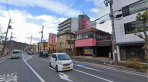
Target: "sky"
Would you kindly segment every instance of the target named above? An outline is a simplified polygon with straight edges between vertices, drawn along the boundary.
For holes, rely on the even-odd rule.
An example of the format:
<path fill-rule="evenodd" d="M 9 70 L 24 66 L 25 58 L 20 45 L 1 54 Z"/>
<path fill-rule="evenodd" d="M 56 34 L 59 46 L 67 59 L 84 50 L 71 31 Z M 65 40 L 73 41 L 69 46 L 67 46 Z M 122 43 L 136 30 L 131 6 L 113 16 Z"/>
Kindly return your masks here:
<path fill-rule="evenodd" d="M 41 31 L 42 26 L 44 26 L 44 40 L 48 41 L 49 32 L 50 33 L 57 33 L 57 27 L 59 23 L 69 18 L 74 17 L 78 17 L 78 15 L 83 14 L 83 13 L 87 15 L 91 18 L 92 21 L 108 13 L 109 13 L 109 7 L 105 7 L 103 0 L 0 0 L 0 20 L 1 28 L 2 32 L 6 32 L 9 20 L 11 17 L 12 23 L 9 25 L 11 25 L 13 29 L 9 29 L 8 36 L 9 39 L 12 31 L 14 36 L 13 40 L 20 42 L 26 43 L 30 43 L 31 34 L 32 36 L 33 34 L 32 43 L 36 43 L 40 41 L 41 35 L 40 31 Z M 102 24 L 99 23 L 103 20 L 99 20 L 98 22 L 97 20 L 97 28 L 104 31 L 112 33 L 111 32 L 111 21 L 109 20 Z M 9 10 L 10 16 L 9 16 L 6 3 L 5 1 L 8 1 L 9 6 Z"/>

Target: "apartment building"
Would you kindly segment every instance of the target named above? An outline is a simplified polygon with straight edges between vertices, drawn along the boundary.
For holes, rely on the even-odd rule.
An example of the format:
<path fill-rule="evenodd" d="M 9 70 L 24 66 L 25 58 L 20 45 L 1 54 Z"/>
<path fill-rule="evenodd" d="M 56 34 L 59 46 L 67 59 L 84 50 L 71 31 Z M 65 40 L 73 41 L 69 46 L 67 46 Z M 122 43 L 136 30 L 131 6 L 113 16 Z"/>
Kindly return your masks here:
<path fill-rule="evenodd" d="M 78 23 L 79 25 L 78 18 L 70 18 L 66 20 L 59 24 L 58 28 L 57 39 L 57 52 L 61 52 L 66 53 L 70 52 L 73 47 L 74 44 L 73 43 L 74 39 L 75 41 L 74 37 L 74 33 L 73 32 L 78 30 L 79 28 Z"/>
<path fill-rule="evenodd" d="M 133 57 L 140 58 L 142 62 L 143 60 L 144 62 L 144 58 L 145 54 L 143 49 L 142 51 L 142 46 L 144 45 L 144 41 L 145 40 L 141 39 L 132 33 L 131 32 L 138 26 L 142 25 L 142 22 L 140 21 L 136 21 L 136 17 L 138 13 L 142 13 L 148 9 L 148 0 L 113 0 L 113 8 L 115 20 L 114 18 L 115 27 L 115 31 L 116 39 L 117 48 L 118 60 L 128 60 L 128 59 Z"/>

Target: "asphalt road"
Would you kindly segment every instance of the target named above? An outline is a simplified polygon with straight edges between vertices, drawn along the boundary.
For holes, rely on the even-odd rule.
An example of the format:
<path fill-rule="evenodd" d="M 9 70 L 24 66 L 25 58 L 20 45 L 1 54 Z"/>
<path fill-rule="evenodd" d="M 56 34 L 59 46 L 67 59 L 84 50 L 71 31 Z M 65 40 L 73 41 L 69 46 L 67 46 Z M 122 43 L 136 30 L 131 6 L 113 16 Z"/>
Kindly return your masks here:
<path fill-rule="evenodd" d="M 57 73 L 54 69 L 49 67 L 49 58 L 41 58 L 37 56 L 39 55 L 27 55 L 26 53 L 22 53 L 22 55 L 20 59 L 10 59 L 10 57 L 8 57 L 0 59 L 0 82 L 148 82 L 148 77 L 146 74 L 142 73 L 133 72 L 131 71 L 119 70 L 112 68 L 99 66 L 81 63 L 76 61 L 74 61 L 74 69 L 71 71 L 59 72 Z"/>

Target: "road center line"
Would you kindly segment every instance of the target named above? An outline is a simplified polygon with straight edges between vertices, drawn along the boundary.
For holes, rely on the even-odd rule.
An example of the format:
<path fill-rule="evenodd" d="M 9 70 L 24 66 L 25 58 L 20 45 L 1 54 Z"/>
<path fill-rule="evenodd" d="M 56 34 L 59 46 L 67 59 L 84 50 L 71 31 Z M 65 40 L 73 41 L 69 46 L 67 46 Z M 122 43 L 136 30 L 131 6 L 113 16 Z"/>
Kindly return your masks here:
<path fill-rule="evenodd" d="M 74 70 L 81 73 L 94 77 L 108 82 L 113 82 L 113 81 L 100 77 L 87 73 L 79 70 L 73 69 Z"/>
<path fill-rule="evenodd" d="M 25 60 L 23 55 L 22 54 L 23 59 L 26 64 L 34 73 L 40 80 L 41 82 L 45 82 L 41 76 L 28 64 Z"/>
<path fill-rule="evenodd" d="M 1 63 L 10 57 L 11 56 L 9 56 L 5 58 L 0 61 L 0 63 Z"/>

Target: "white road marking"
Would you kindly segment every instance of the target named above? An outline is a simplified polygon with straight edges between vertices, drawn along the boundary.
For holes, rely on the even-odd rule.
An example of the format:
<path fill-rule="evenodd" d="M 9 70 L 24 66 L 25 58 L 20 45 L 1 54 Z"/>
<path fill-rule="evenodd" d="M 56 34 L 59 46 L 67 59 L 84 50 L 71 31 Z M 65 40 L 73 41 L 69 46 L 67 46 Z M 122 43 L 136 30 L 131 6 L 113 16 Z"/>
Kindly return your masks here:
<path fill-rule="evenodd" d="M 1 60 L 0 63 L 1 63 L 7 59 L 11 57 L 9 56 L 3 59 L 2 58 L 2 62 Z"/>
<path fill-rule="evenodd" d="M 60 72 L 59 75 L 61 79 L 71 82 L 75 82 L 71 80 L 70 80 L 68 76 L 65 74 Z"/>
<path fill-rule="evenodd" d="M 134 72 L 126 70 L 119 70 L 111 67 L 103 66 L 98 66 L 85 63 L 87 65 L 98 67 L 108 69 L 121 72 L 125 73 L 134 74 L 132 75 L 137 75 L 141 76 L 148 77 L 148 75 L 145 75 L 146 73 L 141 74 L 143 73 Z"/>
<path fill-rule="evenodd" d="M 26 59 L 26 61 L 32 58 L 32 56 L 29 57 L 31 58 Z"/>
<path fill-rule="evenodd" d="M 81 67 L 92 70 L 96 71 L 103 72 L 103 71 L 92 68 L 83 66 L 81 65 L 75 65 Z"/>
<path fill-rule="evenodd" d="M 49 60 L 41 59 L 45 61 L 50 62 Z"/>
<path fill-rule="evenodd" d="M 22 54 L 23 59 L 26 64 L 34 73 L 40 80 L 41 82 L 45 82 L 41 76 L 28 64 L 25 60 L 23 55 Z"/>
<path fill-rule="evenodd" d="M 72 69 L 74 70 L 81 73 L 94 77 L 108 82 L 113 82 L 113 81 L 100 77 L 90 74 L 86 72 L 80 71 L 81 70 Z"/>
<path fill-rule="evenodd" d="M 12 74 L 8 74 L 0 75 L 0 82 L 17 82 L 17 75 L 14 73 L 10 73 Z"/>
<path fill-rule="evenodd" d="M 49 67 L 51 70 L 56 71 L 54 68 L 50 67 Z"/>

